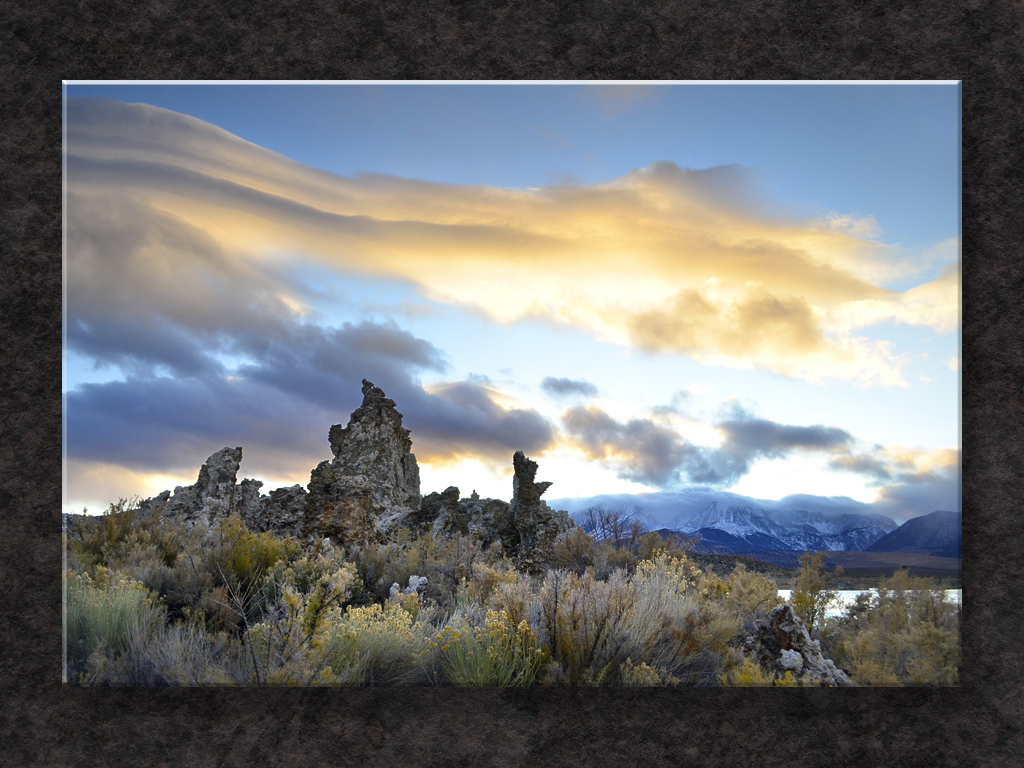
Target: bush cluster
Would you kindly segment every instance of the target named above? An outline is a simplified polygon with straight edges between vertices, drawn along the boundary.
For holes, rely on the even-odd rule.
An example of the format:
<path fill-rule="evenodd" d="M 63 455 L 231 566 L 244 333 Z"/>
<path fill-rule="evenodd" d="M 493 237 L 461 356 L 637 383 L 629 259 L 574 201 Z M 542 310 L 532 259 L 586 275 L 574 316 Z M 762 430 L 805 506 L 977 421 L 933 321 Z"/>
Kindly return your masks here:
<path fill-rule="evenodd" d="M 517 570 L 500 552 L 465 536 L 440 539 L 403 530 L 384 543 L 366 542 L 343 549 L 326 542 L 313 546 L 267 533 L 252 533 L 238 518 L 191 526 L 162 519 L 136 519 L 136 503 L 120 500 L 101 517 L 68 529 L 64 585 L 68 682 L 81 685 L 212 685 L 295 686 L 338 685 L 576 686 L 797 685 L 797 680 L 761 669 L 738 650 L 754 623 L 780 602 L 775 581 L 739 566 L 725 578 L 700 570 L 681 547 L 635 525 L 626 526 L 604 513 L 593 515 L 591 533 L 579 527 L 559 536 L 546 572 L 532 575 Z M 897 574 L 872 598 L 863 598 L 840 618 L 825 619 L 830 584 L 820 575 L 821 559 L 806 557 L 792 602 L 827 652 L 859 682 L 870 685 L 959 684 L 959 614 L 929 582 Z"/>

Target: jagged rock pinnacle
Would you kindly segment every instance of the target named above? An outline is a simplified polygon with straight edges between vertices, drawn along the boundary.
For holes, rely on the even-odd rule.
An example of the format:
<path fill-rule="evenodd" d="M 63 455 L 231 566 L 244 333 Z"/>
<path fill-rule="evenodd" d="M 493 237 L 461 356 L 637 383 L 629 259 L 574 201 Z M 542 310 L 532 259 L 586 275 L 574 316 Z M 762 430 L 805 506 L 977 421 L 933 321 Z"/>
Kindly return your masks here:
<path fill-rule="evenodd" d="M 402 414 L 397 411 L 395 402 L 370 381 L 363 379 L 362 384 L 363 404 L 352 413 L 347 426 L 333 425 L 327 434 L 334 459 L 321 463 L 311 474 L 304 530 L 345 540 L 372 538 L 405 523 L 408 516 L 418 510 L 421 502 L 418 465 L 411 451 L 412 443 L 409 430 L 402 426 Z"/>

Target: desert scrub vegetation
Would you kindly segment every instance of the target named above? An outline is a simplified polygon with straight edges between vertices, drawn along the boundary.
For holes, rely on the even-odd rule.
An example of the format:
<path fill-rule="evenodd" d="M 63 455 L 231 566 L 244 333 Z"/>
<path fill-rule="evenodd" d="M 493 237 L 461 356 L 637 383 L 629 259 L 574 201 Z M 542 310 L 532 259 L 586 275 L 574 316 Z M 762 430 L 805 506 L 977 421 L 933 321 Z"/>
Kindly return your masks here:
<path fill-rule="evenodd" d="M 901 569 L 876 589 L 875 594 L 865 593 L 842 615 L 826 621 L 821 635 L 823 649 L 861 685 L 876 686 L 956 686 L 960 684 L 961 644 L 961 606 L 944 600 L 944 589 L 925 578 L 914 578 Z"/>
<path fill-rule="evenodd" d="M 66 628 L 65 680 L 74 685 L 191 686 L 636 686 L 797 685 L 793 677 L 766 671 L 742 656 L 739 647 L 759 619 L 781 603 L 775 581 L 739 566 L 727 576 L 701 571 L 682 547 L 636 525 L 622 526 L 610 515 L 594 515 L 593 535 L 580 527 L 561 534 L 543 573 L 520 572 L 496 547 L 485 548 L 469 537 L 437 538 L 401 530 L 387 541 L 337 546 L 325 540 L 315 544 L 248 530 L 238 517 L 195 526 L 160 518 L 138 519 L 135 502 L 120 500 L 101 516 L 68 525 L 64 593 Z M 959 612 L 928 582 L 897 574 L 873 598 L 865 597 L 838 618 L 824 617 L 830 585 L 820 576 L 821 561 L 808 556 L 792 601 L 825 651 L 859 683 L 870 685 L 959 684 Z"/>

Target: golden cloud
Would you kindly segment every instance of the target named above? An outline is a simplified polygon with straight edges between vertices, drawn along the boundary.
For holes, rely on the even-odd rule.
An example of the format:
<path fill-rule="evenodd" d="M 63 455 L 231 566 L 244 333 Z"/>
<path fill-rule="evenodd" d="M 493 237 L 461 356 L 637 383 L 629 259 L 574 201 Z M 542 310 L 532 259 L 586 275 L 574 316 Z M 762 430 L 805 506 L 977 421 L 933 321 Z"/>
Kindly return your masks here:
<path fill-rule="evenodd" d="M 783 220 L 766 215 L 750 197 L 742 170 L 731 167 L 692 171 L 662 161 L 608 182 L 519 189 L 444 184 L 378 175 L 341 177 L 301 165 L 194 118 L 143 105 L 73 99 L 68 103 L 68 188 L 99 202 L 124 194 L 158 214 L 184 222 L 209 237 L 241 267 L 291 259 L 298 253 L 335 270 L 411 281 L 431 300 L 470 307 L 503 324 L 536 316 L 583 328 L 602 339 L 652 352 L 689 355 L 703 362 L 740 367 L 755 366 L 814 381 L 835 377 L 873 384 L 905 386 L 901 360 L 886 343 L 855 336 L 855 329 L 886 319 L 950 331 L 959 324 L 959 266 L 951 264 L 938 279 L 901 293 L 883 288 L 879 281 L 892 273 L 896 250 L 879 242 L 874 220 L 833 214 L 816 221 Z M 302 313 L 298 298 L 280 294 L 276 299 Z"/>

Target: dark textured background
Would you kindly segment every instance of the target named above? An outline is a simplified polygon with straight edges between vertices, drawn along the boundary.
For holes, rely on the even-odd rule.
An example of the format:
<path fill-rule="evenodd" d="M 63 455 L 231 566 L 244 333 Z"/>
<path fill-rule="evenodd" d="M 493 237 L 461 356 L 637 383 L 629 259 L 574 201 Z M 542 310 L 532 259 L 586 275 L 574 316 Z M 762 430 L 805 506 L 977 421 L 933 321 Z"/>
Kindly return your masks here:
<path fill-rule="evenodd" d="M 1024 380 L 1020 335 L 1022 286 L 1022 3 L 867 0 L 824 5 L 780 0 L 705 4 L 591 0 L 530 3 L 426 0 L 408 12 L 397 2 L 213 2 L 174 0 L 144 4 L 105 0 L 43 1 L 0 8 L 0 360 L 0 535 L 0 766 L 520 765 L 929 766 L 1018 765 L 1023 753 L 1021 681 L 1021 433 Z M 963 406 L 965 569 L 963 686 L 959 689 L 801 690 L 66 690 L 60 684 L 60 568 L 61 78 L 364 78 L 963 79 Z"/>

